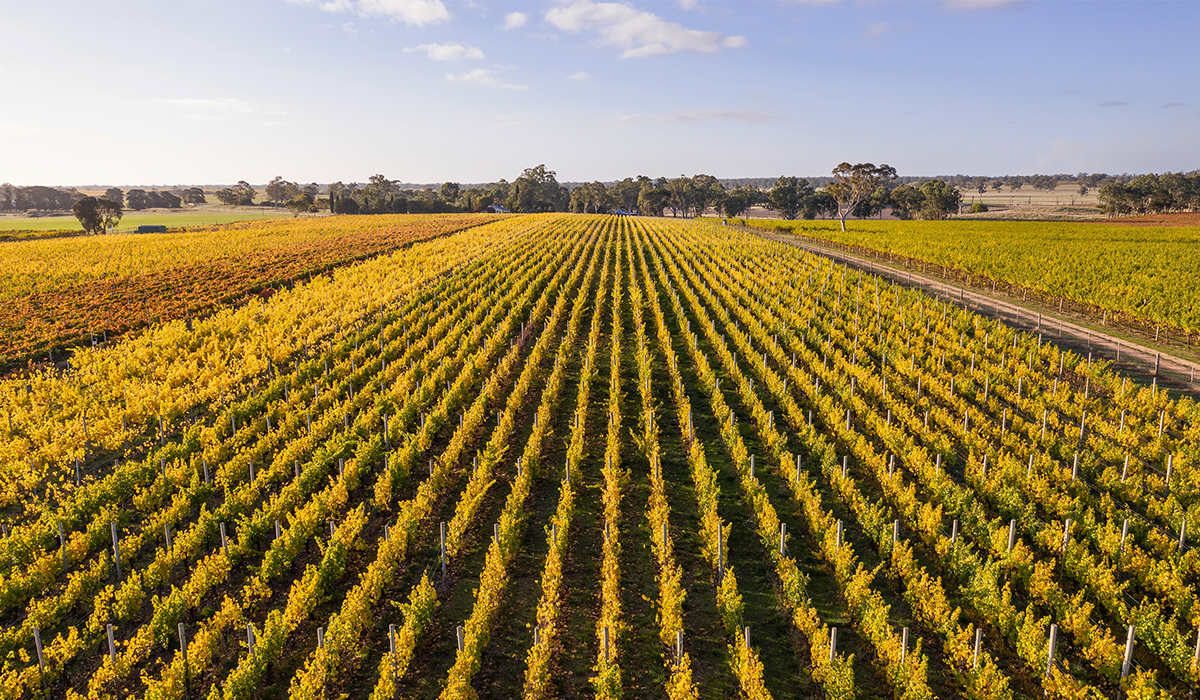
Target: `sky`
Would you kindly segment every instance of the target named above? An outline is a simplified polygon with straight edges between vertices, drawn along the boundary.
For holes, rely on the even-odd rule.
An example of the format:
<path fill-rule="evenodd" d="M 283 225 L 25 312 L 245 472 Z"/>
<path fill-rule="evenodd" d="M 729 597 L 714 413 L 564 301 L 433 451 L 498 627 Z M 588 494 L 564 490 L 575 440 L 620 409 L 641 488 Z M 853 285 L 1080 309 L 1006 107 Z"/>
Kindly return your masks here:
<path fill-rule="evenodd" d="M 721 178 L 823 175 L 841 161 L 889 163 L 902 175 L 1187 171 L 1200 168 L 1200 2 L 1069 0 L 632 0 L 611 3 L 597 0 L 0 0 L 0 180 L 20 185 L 149 185 L 262 183 L 277 175 L 296 182 L 365 181 L 374 173 L 413 183 L 511 181 L 525 168 L 545 163 L 564 182 L 707 173 Z"/>

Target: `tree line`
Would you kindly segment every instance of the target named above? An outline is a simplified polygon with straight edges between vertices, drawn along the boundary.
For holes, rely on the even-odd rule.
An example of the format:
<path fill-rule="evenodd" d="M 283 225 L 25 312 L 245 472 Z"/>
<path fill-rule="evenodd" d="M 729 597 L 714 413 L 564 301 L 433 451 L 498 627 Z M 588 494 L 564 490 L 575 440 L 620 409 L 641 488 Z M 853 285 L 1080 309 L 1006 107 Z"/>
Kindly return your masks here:
<path fill-rule="evenodd" d="M 301 184 L 276 176 L 261 191 L 244 180 L 208 195 L 199 187 L 175 189 L 111 188 L 95 200 L 105 200 L 107 209 L 138 211 L 151 208 L 177 209 L 187 205 L 207 203 L 210 195 L 225 205 L 285 206 L 294 213 L 327 211 L 340 214 L 421 213 L 506 210 L 520 213 L 558 211 L 605 213 L 620 211 L 650 215 L 699 216 L 711 210 L 724 217 L 738 217 L 757 205 L 775 211 L 784 219 L 807 218 L 870 218 L 888 210 L 899 219 L 941 219 L 961 209 L 964 192 L 1018 192 L 1026 186 L 1049 192 L 1064 184 L 1077 185 L 1078 194 L 1098 193 L 1101 210 L 1111 216 L 1200 210 L 1200 171 L 1133 176 L 1090 173 L 993 177 L 958 175 L 930 178 L 900 175 L 887 166 L 841 163 L 829 176 L 723 179 L 706 174 L 673 178 L 638 176 L 612 182 L 559 183 L 556 173 L 543 164 L 525 170 L 516 179 L 466 187 L 448 181 L 439 187 L 407 188 L 379 173 L 364 183 Z M 0 212 L 70 210 L 86 196 L 75 189 L 40 186 L 19 187 L 7 183 L 0 185 Z M 97 205 L 89 202 L 84 209 L 93 210 Z"/>
<path fill-rule="evenodd" d="M 1098 192 L 1101 210 L 1111 216 L 1149 214 L 1200 210 L 1200 170 L 1187 173 L 1165 173 L 1161 175 L 1149 174 L 1140 176 L 1127 182 L 1112 182 L 1101 185 Z"/>

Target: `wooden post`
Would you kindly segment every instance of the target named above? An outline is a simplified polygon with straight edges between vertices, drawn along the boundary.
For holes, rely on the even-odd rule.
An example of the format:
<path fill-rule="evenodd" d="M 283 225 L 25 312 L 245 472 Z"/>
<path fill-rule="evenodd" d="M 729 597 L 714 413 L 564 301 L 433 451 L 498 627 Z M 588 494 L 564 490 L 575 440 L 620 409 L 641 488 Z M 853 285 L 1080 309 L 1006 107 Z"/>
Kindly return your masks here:
<path fill-rule="evenodd" d="M 837 628 L 833 626 L 830 630 L 830 648 L 829 663 L 831 663 L 835 660 L 837 640 Z"/>
<path fill-rule="evenodd" d="M 1129 625 L 1127 634 L 1127 638 L 1123 660 L 1121 675 L 1122 680 L 1128 676 L 1132 660 L 1133 651 L 1135 640 L 1135 625 Z"/>
<path fill-rule="evenodd" d="M 33 632 L 35 647 L 38 659 L 40 680 L 44 679 L 45 672 L 44 657 L 43 649 L 39 627 L 34 627 Z"/>
<path fill-rule="evenodd" d="M 106 629 L 110 664 L 116 664 L 116 651 L 113 625 L 110 623 L 106 625 Z"/>
<path fill-rule="evenodd" d="M 903 627 L 901 637 L 901 646 L 900 663 L 903 664 L 906 658 L 907 647 L 908 643 L 909 630 L 908 627 Z"/>
<path fill-rule="evenodd" d="M 446 524 L 444 521 L 440 523 L 440 558 L 443 582 L 447 577 L 448 564 L 446 550 Z"/>
<path fill-rule="evenodd" d="M 114 556 L 114 562 L 118 582 L 122 578 L 120 562 L 120 555 L 119 538 L 117 530 L 117 525 L 115 521 L 110 521 L 110 525 L 112 537 Z"/>
<path fill-rule="evenodd" d="M 185 626 L 183 622 L 179 622 L 177 627 L 178 631 L 178 636 L 180 647 L 180 654 L 184 662 L 185 678 L 185 695 L 187 686 L 189 683 L 189 668 L 187 658 L 187 648 Z"/>
<path fill-rule="evenodd" d="M 1008 540 L 1007 549 L 1008 553 L 1012 551 L 1015 545 L 1016 535 L 1016 520 L 1012 519 L 1010 522 Z"/>
<path fill-rule="evenodd" d="M 982 628 L 976 628 L 974 650 L 973 669 L 978 669 L 982 637 Z"/>
<path fill-rule="evenodd" d="M 717 543 L 717 583 L 719 587 L 723 578 L 724 559 L 723 561 L 723 523 L 718 522 Z"/>
<path fill-rule="evenodd" d="M 1058 630 L 1056 624 L 1051 623 L 1049 633 L 1048 654 L 1046 672 L 1046 676 L 1049 676 L 1052 668 L 1054 664 L 1054 660 L 1057 642 L 1057 634 Z"/>

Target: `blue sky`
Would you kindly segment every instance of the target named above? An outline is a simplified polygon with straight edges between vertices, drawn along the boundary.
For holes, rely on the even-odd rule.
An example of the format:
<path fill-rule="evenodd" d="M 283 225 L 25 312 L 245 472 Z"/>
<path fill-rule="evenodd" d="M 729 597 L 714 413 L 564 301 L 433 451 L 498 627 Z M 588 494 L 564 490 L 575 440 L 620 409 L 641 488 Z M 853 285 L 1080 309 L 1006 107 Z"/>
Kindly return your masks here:
<path fill-rule="evenodd" d="M 866 1 L 688 0 L 461 2 L 454 0 L 191 0 L 125 1 L 0 0 L 0 180 L 21 184 L 152 184 L 262 182 L 277 174 L 296 181 L 363 181 L 376 172 L 407 182 L 512 180 L 526 166 L 546 163 L 563 181 L 704 173 L 730 178 L 825 174 L 841 160 L 887 162 L 904 174 L 1025 174 L 1037 172 L 1154 172 L 1200 168 L 1200 55 L 1195 42 L 1200 3 L 1183 1 L 1104 2 L 1093 0 Z"/>

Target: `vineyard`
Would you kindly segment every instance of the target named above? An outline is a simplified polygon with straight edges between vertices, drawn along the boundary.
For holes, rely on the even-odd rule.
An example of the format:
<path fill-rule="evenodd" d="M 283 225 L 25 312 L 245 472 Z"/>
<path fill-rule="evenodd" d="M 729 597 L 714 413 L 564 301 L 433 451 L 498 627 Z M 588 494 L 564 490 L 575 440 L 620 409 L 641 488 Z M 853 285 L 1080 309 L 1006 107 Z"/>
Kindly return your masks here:
<path fill-rule="evenodd" d="M 1193 346 L 1200 342 L 1200 308 L 1194 301 L 1200 294 L 1200 278 L 1194 272 L 1200 265 L 1200 228 L 1140 227 L 1114 226 L 1102 223 L 963 221 L 861 221 L 842 233 L 835 222 L 740 219 L 737 223 L 827 240 L 869 252 L 896 256 L 900 262 L 925 263 L 947 268 L 956 278 L 969 284 L 989 285 L 1037 296 L 1050 306 L 1065 302 L 1069 308 L 1108 323 L 1139 327 L 1142 334 L 1169 333 L 1172 339 Z"/>
<path fill-rule="evenodd" d="M 1200 682 L 1200 556 L 1193 547 L 1200 520 L 1200 408 L 1028 334 L 748 231 L 698 221 L 546 214 L 487 219 L 410 216 L 383 229 L 384 244 L 350 218 L 337 235 L 257 248 L 282 265 L 237 276 L 235 286 L 344 259 L 357 261 L 264 297 L 191 319 L 177 310 L 199 294 L 219 298 L 226 269 L 206 259 L 215 276 L 194 278 L 144 332 L 73 354 L 70 367 L 0 382 L 0 659 L 0 698 L 528 698 L 899 698 L 1183 698 Z M 78 290 L 107 278 L 79 263 L 50 286 Z M 6 297 L 44 293 L 42 278 L 11 275 Z M 175 278 L 180 252 L 155 265 L 166 297 Z"/>
<path fill-rule="evenodd" d="M 13 368 L 31 360 L 46 361 L 58 350 L 58 361 L 66 357 L 65 347 L 105 343 L 108 337 L 150 324 L 206 312 L 218 304 L 238 302 L 248 295 L 340 265 L 484 222 L 487 215 L 447 215 L 416 218 L 395 216 L 324 218 L 253 222 L 164 234 L 125 234 L 0 242 L 0 371 Z"/>

